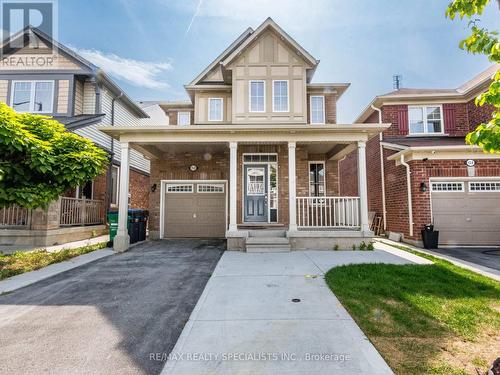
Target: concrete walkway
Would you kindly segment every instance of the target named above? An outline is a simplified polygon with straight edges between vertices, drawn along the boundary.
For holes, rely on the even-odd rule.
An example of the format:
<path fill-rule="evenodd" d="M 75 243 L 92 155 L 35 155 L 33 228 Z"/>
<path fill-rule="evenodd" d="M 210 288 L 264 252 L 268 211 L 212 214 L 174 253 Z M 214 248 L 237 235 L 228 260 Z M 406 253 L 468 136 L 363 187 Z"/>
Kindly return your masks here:
<path fill-rule="evenodd" d="M 87 246 L 93 245 L 109 241 L 109 234 L 104 235 L 88 239 L 66 243 L 65 244 L 49 246 L 37 246 L 15 245 L 0 245 L 0 252 L 6 254 L 10 254 L 17 251 L 47 250 L 49 252 L 54 252 L 59 251 L 65 249 L 72 249 Z"/>
<path fill-rule="evenodd" d="M 324 273 L 334 266 L 352 263 L 381 263 L 406 264 L 412 261 L 381 250 L 361 252 L 338 252 L 316 251 L 281 253 L 261 253 L 225 252 L 207 285 L 168 360 L 162 374 L 174 375 L 235 374 L 316 374 L 392 374 L 391 370 L 324 282 Z M 426 263 L 416 256 L 415 261 Z M 301 302 L 292 302 L 297 298 Z"/>

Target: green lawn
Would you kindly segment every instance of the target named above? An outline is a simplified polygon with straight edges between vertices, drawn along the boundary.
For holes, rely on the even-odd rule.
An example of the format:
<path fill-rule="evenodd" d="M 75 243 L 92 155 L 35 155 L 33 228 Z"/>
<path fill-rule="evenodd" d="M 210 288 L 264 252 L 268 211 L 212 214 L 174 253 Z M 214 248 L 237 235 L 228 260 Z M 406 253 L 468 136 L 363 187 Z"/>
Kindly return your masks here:
<path fill-rule="evenodd" d="M 391 367 L 396 374 L 477 374 L 476 368 L 481 375 L 499 354 L 500 336 L 500 283 L 456 266 L 448 262 L 420 253 L 416 254 L 434 261 L 433 265 L 393 265 L 373 264 L 351 265 L 334 268 L 326 274 L 326 282 Z M 399 248 L 415 253 L 406 247 Z"/>
<path fill-rule="evenodd" d="M 38 250 L 27 252 L 16 252 L 9 255 L 0 254 L 0 280 L 19 274 L 39 269 L 54 263 L 62 262 L 62 261 L 106 247 L 107 242 L 97 244 L 73 249 L 66 249 L 55 252 L 48 252 L 45 250 Z"/>

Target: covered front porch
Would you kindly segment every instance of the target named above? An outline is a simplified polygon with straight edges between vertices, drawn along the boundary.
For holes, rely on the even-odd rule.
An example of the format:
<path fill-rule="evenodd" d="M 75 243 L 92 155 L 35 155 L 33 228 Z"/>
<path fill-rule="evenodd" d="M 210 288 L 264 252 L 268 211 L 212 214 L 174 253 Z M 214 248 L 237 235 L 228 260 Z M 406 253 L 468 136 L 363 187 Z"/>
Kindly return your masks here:
<path fill-rule="evenodd" d="M 368 221 L 365 148 L 367 140 L 385 127 L 373 124 L 355 125 L 286 126 L 173 126 L 104 128 L 103 130 L 119 139 L 121 146 L 120 197 L 128 197 L 128 164 L 130 148 L 134 148 L 151 158 L 150 239 L 181 237 L 225 237 L 230 250 L 246 250 L 251 237 L 266 237 L 266 232 L 286 240 L 278 240 L 293 249 L 318 249 L 349 248 L 372 237 Z M 358 174 L 360 196 L 355 197 L 340 197 L 339 192 L 338 161 L 352 151 L 356 151 L 359 163 Z M 128 249 L 128 236 L 126 230 L 126 210 L 119 213 L 119 231 L 114 244 L 117 251 Z M 120 202 L 120 207 L 126 207 L 126 202 Z"/>

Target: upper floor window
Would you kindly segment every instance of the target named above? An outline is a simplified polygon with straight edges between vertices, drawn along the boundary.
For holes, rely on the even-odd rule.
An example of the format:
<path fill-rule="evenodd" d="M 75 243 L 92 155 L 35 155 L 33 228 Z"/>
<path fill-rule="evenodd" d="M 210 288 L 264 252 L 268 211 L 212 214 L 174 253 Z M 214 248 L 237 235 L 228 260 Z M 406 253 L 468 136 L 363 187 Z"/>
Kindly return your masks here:
<path fill-rule="evenodd" d="M 273 83 L 273 112 L 289 112 L 289 102 L 288 81 L 284 80 L 274 80 Z"/>
<path fill-rule="evenodd" d="M 191 113 L 189 112 L 178 112 L 177 117 L 177 124 L 180 125 L 190 125 L 191 121 Z"/>
<path fill-rule="evenodd" d="M 324 96 L 310 96 L 310 113 L 311 123 L 314 124 L 324 124 L 325 122 L 325 100 Z"/>
<path fill-rule="evenodd" d="M 221 98 L 209 98 L 208 119 L 210 121 L 222 121 L 223 119 L 223 99 Z"/>
<path fill-rule="evenodd" d="M 325 196 L 325 162 L 309 162 L 309 190 L 310 196 L 314 197 L 321 196 Z"/>
<path fill-rule="evenodd" d="M 13 84 L 12 95 L 12 99 L 11 101 L 13 109 L 19 112 L 46 113 L 52 113 L 53 109 L 54 85 L 54 81 L 14 81 Z"/>
<path fill-rule="evenodd" d="M 438 134 L 443 133 L 442 114 L 442 110 L 441 106 L 411 106 L 408 108 L 409 116 L 409 134 Z"/>
<path fill-rule="evenodd" d="M 265 112 L 265 81 L 259 80 L 261 81 L 250 81 L 250 112 Z"/>

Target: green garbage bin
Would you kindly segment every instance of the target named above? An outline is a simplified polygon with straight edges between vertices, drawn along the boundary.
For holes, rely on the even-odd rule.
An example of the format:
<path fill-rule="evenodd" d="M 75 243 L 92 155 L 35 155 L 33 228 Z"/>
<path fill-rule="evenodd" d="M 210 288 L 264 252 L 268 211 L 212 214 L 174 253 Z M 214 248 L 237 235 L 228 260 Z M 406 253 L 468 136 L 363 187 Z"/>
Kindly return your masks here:
<path fill-rule="evenodd" d="M 113 242 L 115 236 L 116 236 L 118 228 L 118 211 L 109 211 L 107 215 L 107 219 L 109 224 L 109 228 L 110 242 Z"/>

